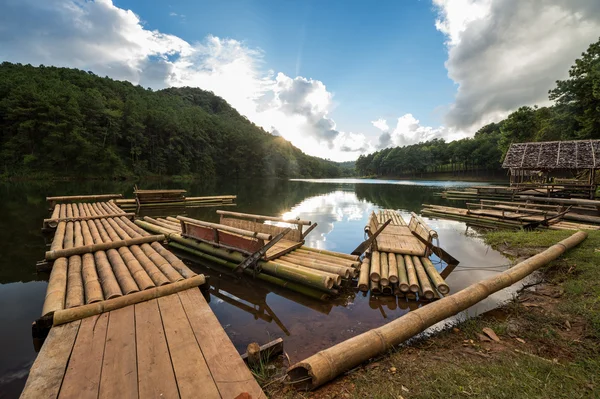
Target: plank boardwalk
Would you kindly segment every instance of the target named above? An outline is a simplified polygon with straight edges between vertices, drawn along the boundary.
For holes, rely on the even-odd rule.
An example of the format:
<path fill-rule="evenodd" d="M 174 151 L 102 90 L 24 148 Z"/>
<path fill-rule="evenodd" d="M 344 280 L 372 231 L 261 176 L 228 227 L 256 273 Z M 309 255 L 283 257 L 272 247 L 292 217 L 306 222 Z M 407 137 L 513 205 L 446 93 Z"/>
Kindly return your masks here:
<path fill-rule="evenodd" d="M 52 328 L 32 368 L 21 398 L 221 398 L 232 399 L 245 392 L 252 398 L 262 398 L 266 397 L 229 339 L 199 290 L 194 288 Z"/>

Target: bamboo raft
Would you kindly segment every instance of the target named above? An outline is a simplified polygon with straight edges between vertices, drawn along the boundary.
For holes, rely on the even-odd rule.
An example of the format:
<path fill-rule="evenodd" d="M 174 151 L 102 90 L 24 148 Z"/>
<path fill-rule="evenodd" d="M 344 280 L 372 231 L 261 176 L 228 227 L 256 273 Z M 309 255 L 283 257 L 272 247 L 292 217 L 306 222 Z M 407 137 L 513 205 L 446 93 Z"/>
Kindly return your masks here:
<path fill-rule="evenodd" d="M 478 204 L 473 204 L 467 209 L 435 205 L 423 204 L 422 214 L 429 216 L 466 222 L 471 225 L 492 228 L 519 229 L 535 223 L 536 227 L 554 230 L 599 230 L 600 226 L 564 220 L 564 216 L 559 212 L 540 209 L 521 208 L 503 203 L 491 202 L 481 202 Z"/>
<path fill-rule="evenodd" d="M 182 261 L 161 245 L 164 235 L 150 235 L 129 220 L 113 201 L 93 203 L 88 207 L 69 202 L 65 205 L 67 214 L 80 210 L 79 219 L 59 220 L 50 250 L 45 254 L 51 270 L 41 318 L 34 323 L 34 334 L 52 327 L 31 370 L 21 398 L 92 397 L 188 397 L 231 398 L 245 392 L 258 399 L 265 396 L 206 302 L 198 287 L 205 285 L 205 278 L 189 269 Z"/>
<path fill-rule="evenodd" d="M 274 235 L 282 231 L 282 227 L 258 222 L 267 221 L 298 226 L 285 235 L 285 241 L 280 240 L 263 255 L 257 262 L 261 270 L 258 274 L 246 268 L 245 273 L 253 274 L 258 278 L 317 299 L 324 299 L 337 294 L 343 280 L 351 280 L 358 275 L 360 263 L 358 256 L 311 248 L 304 245 L 304 237 L 316 226 L 307 221 L 295 220 L 285 220 L 274 217 L 218 211 L 221 216 L 221 224 L 210 223 L 182 217 L 174 218 L 156 218 L 147 217 L 134 223 L 151 233 L 164 234 L 172 247 L 181 250 L 226 267 L 235 268 L 250 254 L 269 241 Z M 190 225 L 204 228 L 199 232 L 190 230 Z M 309 226 L 306 231 L 301 230 L 303 226 Z M 232 225 L 246 227 L 247 230 Z"/>
<path fill-rule="evenodd" d="M 408 226 L 400 214 L 391 210 L 382 210 L 377 213 L 373 212 L 365 229 L 368 234 L 376 231 L 387 220 L 391 219 L 391 223 L 383 230 L 366 254 L 362 261 L 358 283 L 359 290 L 365 292 L 371 291 L 371 295 L 393 295 L 411 300 L 433 300 L 449 293 L 450 289 L 430 259 L 430 246 L 426 246 L 425 242 L 430 243 L 437 238 L 437 232 L 429 228 L 422 219 L 413 213 Z"/>
<path fill-rule="evenodd" d="M 478 200 L 482 199 L 495 200 L 507 200 L 509 201 L 517 199 L 521 196 L 533 196 L 537 198 L 548 198 L 559 197 L 576 198 L 574 197 L 588 198 L 594 195 L 595 185 L 576 185 L 563 183 L 549 184 L 524 184 L 509 186 L 474 186 L 461 190 L 447 190 L 441 193 L 441 197 L 450 200 Z"/>
<path fill-rule="evenodd" d="M 134 192 L 135 198 L 131 199 L 122 199 L 124 198 L 115 199 L 115 203 L 124 210 L 131 210 L 143 208 L 184 207 L 201 207 L 224 206 L 235 206 L 236 195 L 207 196 L 201 197 L 185 197 L 186 190 L 181 189 L 169 190 L 141 190 L 135 187 Z"/>

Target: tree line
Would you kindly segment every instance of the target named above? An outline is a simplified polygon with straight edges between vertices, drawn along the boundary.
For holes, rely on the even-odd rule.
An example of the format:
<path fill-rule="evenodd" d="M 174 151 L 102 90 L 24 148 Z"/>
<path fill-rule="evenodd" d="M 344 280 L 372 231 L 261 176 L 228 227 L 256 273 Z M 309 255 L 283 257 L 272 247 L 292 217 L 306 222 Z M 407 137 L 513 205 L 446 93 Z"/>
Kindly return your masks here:
<path fill-rule="evenodd" d="M 491 171 L 500 169 L 502 160 L 511 143 L 537 141 L 600 139 L 600 40 L 592 44 L 588 48 L 570 69 L 568 79 L 556 82 L 556 87 L 549 91 L 549 99 L 555 103 L 549 107 L 523 106 L 498 123 L 492 123 L 479 129 L 473 137 L 450 142 L 438 139 L 402 147 L 388 148 L 360 157 L 356 162 L 356 171 L 359 176 L 391 176 L 416 175 L 429 172 L 448 172 Z"/>
<path fill-rule="evenodd" d="M 334 162 L 306 155 L 283 138 L 268 133 L 241 115 L 224 100 L 210 92 L 191 87 L 173 88 L 157 91 L 75 69 L 15 64 L 3 62 L 0 68 L 0 177 L 39 176 L 122 178 L 153 175 L 162 176 L 184 175 L 207 179 L 218 177 L 234 178 L 249 177 L 338 177 L 351 169 Z"/>

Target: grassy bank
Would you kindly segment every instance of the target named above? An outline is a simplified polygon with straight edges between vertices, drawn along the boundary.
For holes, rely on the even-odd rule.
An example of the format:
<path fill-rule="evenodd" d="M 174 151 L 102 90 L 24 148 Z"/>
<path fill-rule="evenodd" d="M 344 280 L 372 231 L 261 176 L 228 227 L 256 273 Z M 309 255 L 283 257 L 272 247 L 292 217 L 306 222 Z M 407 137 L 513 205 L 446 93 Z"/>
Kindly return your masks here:
<path fill-rule="evenodd" d="M 591 232 L 587 240 L 541 270 L 539 283 L 525 289 L 512 301 L 501 308 L 465 322 L 451 329 L 405 347 L 396 348 L 385 355 L 355 369 L 315 392 L 294 392 L 283 385 L 271 384 L 265 389 L 271 397 L 282 398 L 536 398 L 600 398 L 600 232 Z M 569 236 L 572 232 L 560 231 L 538 232 L 490 232 L 485 237 L 487 242 L 517 260 L 530 256 Z M 487 326 L 498 336 L 498 341 L 493 340 L 482 331 Z"/>

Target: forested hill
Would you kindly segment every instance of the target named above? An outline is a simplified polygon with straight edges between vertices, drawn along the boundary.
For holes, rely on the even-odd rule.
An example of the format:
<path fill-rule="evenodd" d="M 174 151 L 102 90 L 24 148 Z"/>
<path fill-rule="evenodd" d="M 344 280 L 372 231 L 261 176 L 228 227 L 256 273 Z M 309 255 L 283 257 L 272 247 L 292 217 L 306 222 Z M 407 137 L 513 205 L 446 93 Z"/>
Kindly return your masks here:
<path fill-rule="evenodd" d="M 588 50 L 572 66 L 567 80 L 556 82 L 556 87 L 549 92 L 549 100 L 554 101 L 554 105 L 547 107 L 523 106 L 500 122 L 487 125 L 478 130 L 474 137 L 448 142 L 438 139 L 403 147 L 387 148 L 359 158 L 356 162 L 356 170 L 359 175 L 399 176 L 404 175 L 415 175 L 426 172 L 498 170 L 502 160 L 511 143 L 537 141 L 600 139 L 600 40 L 589 46 Z M 492 99 L 495 93 L 490 93 Z"/>
<path fill-rule="evenodd" d="M 242 116 L 224 100 L 210 92 L 195 88 L 172 88 L 154 91 L 124 82 L 96 76 L 92 73 L 73 69 L 4 63 L 0 64 L 0 175 L 5 177 L 42 175 L 99 177 L 112 178 L 145 175 L 194 175 L 201 178 L 224 177 L 339 177 L 343 168 L 337 163 L 306 155 L 283 138 L 271 135 Z"/>

